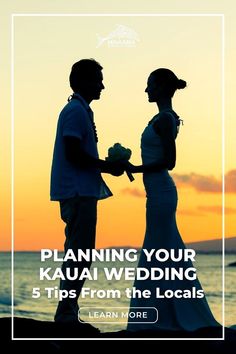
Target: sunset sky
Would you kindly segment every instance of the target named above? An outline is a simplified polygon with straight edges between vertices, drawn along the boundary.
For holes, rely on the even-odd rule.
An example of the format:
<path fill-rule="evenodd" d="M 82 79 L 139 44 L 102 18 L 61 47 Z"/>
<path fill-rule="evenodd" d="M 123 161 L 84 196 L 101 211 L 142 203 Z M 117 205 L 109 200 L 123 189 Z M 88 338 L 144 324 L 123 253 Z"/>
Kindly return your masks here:
<path fill-rule="evenodd" d="M 185 242 L 191 242 L 222 237 L 222 157 L 225 161 L 224 167 L 226 186 L 225 201 L 226 237 L 236 236 L 236 168 L 232 153 L 236 148 L 235 138 L 236 124 L 236 103 L 233 95 L 235 91 L 236 27 L 233 15 L 236 6 L 233 1 L 227 1 L 225 6 L 216 0 L 212 9 L 212 1 L 200 1 L 197 8 L 193 7 L 194 1 L 164 1 L 165 5 L 158 6 L 158 1 L 127 1 L 124 6 L 102 0 L 99 7 L 88 5 L 79 6 L 80 1 L 63 1 L 53 3 L 46 1 L 37 2 L 21 1 L 21 6 L 15 1 L 1 6 L 0 50 L 4 54 L 0 61 L 1 87 L 1 136 L 0 205 L 1 250 L 9 250 L 11 235 L 10 223 L 11 129 L 14 133 L 14 236 L 16 250 L 37 250 L 41 248 L 62 248 L 64 240 L 64 224 L 60 219 L 58 203 L 50 202 L 49 191 L 51 161 L 58 115 L 71 92 L 68 82 L 68 77 L 72 64 L 82 58 L 95 58 L 103 67 L 104 83 L 105 87 L 100 100 L 92 103 L 98 132 L 100 157 L 105 158 L 109 147 L 118 142 L 132 150 L 131 163 L 140 164 L 140 136 L 146 125 L 156 112 L 156 104 L 150 104 L 144 91 L 149 73 L 160 66 L 172 69 L 178 77 L 187 81 L 187 88 L 176 93 L 173 102 L 174 109 L 184 121 L 177 139 L 177 165 L 171 173 L 178 187 L 179 201 L 177 219 L 180 232 Z M 135 175 L 135 180 L 131 184 L 126 175 L 119 178 L 103 175 L 114 196 L 99 203 L 97 235 L 97 247 L 118 246 L 141 246 L 145 229 L 145 195 L 141 175 Z M 13 53 L 14 69 L 13 84 L 14 90 L 14 125 L 11 127 L 10 102 L 12 96 L 10 89 L 10 68 L 11 54 L 10 13 L 21 14 L 73 14 L 73 16 L 14 16 L 14 27 Z M 126 28 L 134 46 L 124 44 L 117 46 L 117 28 Z M 179 16 L 191 14 L 225 14 L 225 50 L 223 50 L 222 16 Z M 225 58 L 225 101 L 222 95 L 222 65 Z M 114 16 L 94 16 L 99 13 Z M 226 131 L 222 141 L 222 126 Z M 221 115 L 223 102 L 225 115 Z M 117 16 L 117 14 L 131 14 L 128 16 Z M 80 16 L 87 13 L 93 16 Z"/>

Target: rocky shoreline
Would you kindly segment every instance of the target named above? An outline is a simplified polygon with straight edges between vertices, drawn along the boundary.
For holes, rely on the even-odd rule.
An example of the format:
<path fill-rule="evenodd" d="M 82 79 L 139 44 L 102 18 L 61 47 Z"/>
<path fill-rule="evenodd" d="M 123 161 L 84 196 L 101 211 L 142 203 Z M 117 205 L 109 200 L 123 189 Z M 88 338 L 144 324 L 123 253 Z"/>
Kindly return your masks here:
<path fill-rule="evenodd" d="M 81 340 L 86 341 L 86 345 L 92 345 L 94 341 L 98 342 L 103 341 L 107 342 L 111 340 L 115 340 L 121 344 L 125 340 L 130 340 L 134 345 L 134 341 L 139 341 L 156 340 L 162 338 L 161 342 L 165 341 L 165 350 L 173 348 L 177 351 L 180 350 L 188 351 L 193 350 L 193 342 L 192 338 L 194 338 L 194 349 L 212 352 L 215 354 L 231 354 L 235 353 L 236 343 L 236 330 L 225 327 L 225 340 L 219 340 L 222 336 L 222 327 L 216 328 L 211 327 L 203 328 L 193 332 L 179 331 L 145 331 L 129 332 L 124 330 L 116 332 L 109 332 L 103 333 L 98 329 L 87 323 L 82 323 L 78 322 L 65 324 L 46 321 L 37 321 L 32 319 L 22 318 L 18 317 L 14 318 L 14 340 L 11 339 L 11 318 L 0 318 L 0 323 L 2 331 L 2 337 L 4 342 L 14 350 L 22 350 L 24 354 L 41 351 L 45 353 L 67 353 L 72 350 L 74 351 L 81 347 Z M 174 340 L 168 340 L 168 338 L 177 338 Z M 209 338 L 208 340 L 203 338 Z"/>

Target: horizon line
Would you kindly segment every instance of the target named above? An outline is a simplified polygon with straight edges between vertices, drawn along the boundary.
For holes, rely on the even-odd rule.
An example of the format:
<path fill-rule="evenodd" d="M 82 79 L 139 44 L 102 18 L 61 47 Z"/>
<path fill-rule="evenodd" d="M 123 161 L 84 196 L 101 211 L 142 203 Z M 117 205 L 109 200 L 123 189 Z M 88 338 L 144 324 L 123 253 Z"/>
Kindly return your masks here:
<path fill-rule="evenodd" d="M 141 246 L 122 245 L 120 246 L 114 246 L 100 247 L 94 248 L 98 250 L 100 249 L 119 248 L 127 248 L 125 249 L 131 248 L 140 249 L 143 247 Z M 215 238 L 213 239 L 208 239 L 200 241 L 194 241 L 186 242 L 185 245 L 191 244 L 195 244 L 200 243 L 217 241 L 221 242 L 222 240 L 222 238 Z M 46 248 L 38 248 L 40 249 L 32 250 L 16 250 L 13 252 L 40 252 L 41 250 Z M 222 253 L 222 251 L 201 250 L 197 252 L 210 253 L 214 253 L 218 252 Z M 9 249 L 7 250 L 0 250 L 0 253 L 5 253 L 10 252 L 13 250 Z M 224 239 L 230 240 L 228 239 L 231 239 L 236 238 L 236 236 L 229 236 Z M 53 248 L 48 248 L 51 249 L 55 249 L 59 251 L 60 252 L 64 252 L 64 250 L 63 249 Z M 235 250 L 229 251 L 231 250 L 226 250 L 225 253 L 236 252 Z"/>

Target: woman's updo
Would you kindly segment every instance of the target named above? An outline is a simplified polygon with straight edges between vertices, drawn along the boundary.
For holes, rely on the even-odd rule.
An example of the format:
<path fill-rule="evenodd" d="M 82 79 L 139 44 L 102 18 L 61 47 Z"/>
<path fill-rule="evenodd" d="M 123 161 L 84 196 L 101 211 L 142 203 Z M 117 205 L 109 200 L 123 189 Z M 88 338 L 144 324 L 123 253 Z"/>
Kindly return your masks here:
<path fill-rule="evenodd" d="M 186 81 L 182 80 L 183 79 L 178 79 L 177 85 L 177 89 L 184 89 L 185 88 L 187 84 Z"/>
<path fill-rule="evenodd" d="M 179 79 L 178 78 L 171 70 L 164 68 L 159 68 L 154 71 L 150 74 L 154 79 L 157 85 L 162 85 L 164 88 L 168 96 L 173 97 L 174 94 L 177 89 L 182 89 L 186 87 L 187 85 L 186 81 Z"/>

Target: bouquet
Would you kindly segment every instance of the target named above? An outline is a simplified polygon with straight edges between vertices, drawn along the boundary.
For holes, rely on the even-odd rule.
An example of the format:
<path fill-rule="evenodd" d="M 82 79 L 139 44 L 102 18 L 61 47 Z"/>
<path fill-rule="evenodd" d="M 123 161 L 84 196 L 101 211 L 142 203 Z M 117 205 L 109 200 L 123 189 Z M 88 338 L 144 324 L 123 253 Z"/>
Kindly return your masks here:
<path fill-rule="evenodd" d="M 106 157 L 106 160 L 111 162 L 115 162 L 120 161 L 120 162 L 124 161 L 128 161 L 130 158 L 132 153 L 130 149 L 128 148 L 123 147 L 120 143 L 115 143 L 113 146 L 108 149 L 108 157 Z M 134 178 L 130 171 L 126 171 L 128 177 L 131 182 L 135 179 Z"/>

